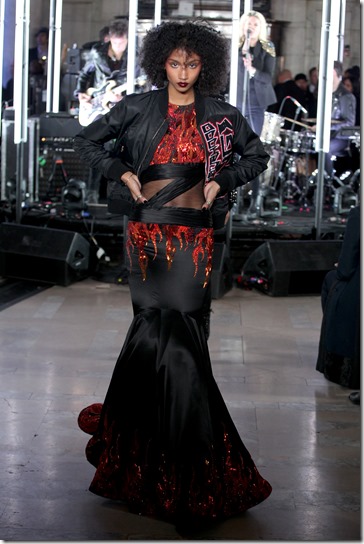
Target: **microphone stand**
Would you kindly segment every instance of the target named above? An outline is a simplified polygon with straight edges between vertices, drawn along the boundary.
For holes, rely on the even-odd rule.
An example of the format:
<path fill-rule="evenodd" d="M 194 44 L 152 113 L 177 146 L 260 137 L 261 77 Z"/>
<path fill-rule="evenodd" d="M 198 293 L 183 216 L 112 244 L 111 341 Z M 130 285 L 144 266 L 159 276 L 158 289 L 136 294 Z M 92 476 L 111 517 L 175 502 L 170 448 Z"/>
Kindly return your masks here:
<path fill-rule="evenodd" d="M 243 116 L 245 116 L 246 108 L 246 102 L 248 83 L 248 72 L 245 68 L 244 73 L 243 87 L 242 104 L 242 112 Z M 246 40 L 243 47 L 242 52 L 244 51 L 244 50 L 246 44 L 246 55 L 250 55 L 249 51 L 250 47 L 250 33 L 248 30 Z"/>
<path fill-rule="evenodd" d="M 237 188 L 236 202 L 234 205 L 233 215 L 233 219 L 239 221 L 243 220 L 243 216 L 241 213 L 241 209 L 243 206 L 242 187 Z M 245 118 L 246 107 L 246 103 L 248 83 L 248 72 L 244 66 L 243 92 L 242 95 L 242 114 Z M 250 31 L 247 32 L 246 40 L 242 49 L 242 55 L 244 51 L 244 47 L 246 44 L 246 55 L 249 55 L 250 41 Z"/>

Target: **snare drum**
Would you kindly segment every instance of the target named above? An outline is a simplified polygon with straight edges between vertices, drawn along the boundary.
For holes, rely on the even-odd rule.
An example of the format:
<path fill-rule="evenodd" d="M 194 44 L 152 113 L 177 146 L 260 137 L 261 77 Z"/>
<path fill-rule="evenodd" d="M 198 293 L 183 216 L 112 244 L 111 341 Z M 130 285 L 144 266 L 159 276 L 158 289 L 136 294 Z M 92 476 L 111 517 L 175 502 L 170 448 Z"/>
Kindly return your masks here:
<path fill-rule="evenodd" d="M 264 112 L 264 121 L 261 133 L 260 138 L 262 142 L 270 145 L 277 142 L 280 142 L 280 130 L 284 123 L 284 118 L 277 114 L 270 112 Z"/>

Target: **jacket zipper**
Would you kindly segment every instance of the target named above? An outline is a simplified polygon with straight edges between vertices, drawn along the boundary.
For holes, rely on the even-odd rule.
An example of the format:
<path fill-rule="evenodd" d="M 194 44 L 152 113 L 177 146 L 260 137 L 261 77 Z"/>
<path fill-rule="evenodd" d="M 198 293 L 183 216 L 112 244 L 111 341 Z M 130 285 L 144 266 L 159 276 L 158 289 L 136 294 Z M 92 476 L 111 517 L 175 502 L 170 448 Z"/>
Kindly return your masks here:
<path fill-rule="evenodd" d="M 162 123 L 160 125 L 157 129 L 153 136 L 151 141 L 148 147 L 141 160 L 136 173 L 136 174 L 139 179 L 139 174 L 142 166 L 146 157 L 148 154 L 157 135 L 163 126 L 166 122 L 166 119 L 163 119 Z"/>

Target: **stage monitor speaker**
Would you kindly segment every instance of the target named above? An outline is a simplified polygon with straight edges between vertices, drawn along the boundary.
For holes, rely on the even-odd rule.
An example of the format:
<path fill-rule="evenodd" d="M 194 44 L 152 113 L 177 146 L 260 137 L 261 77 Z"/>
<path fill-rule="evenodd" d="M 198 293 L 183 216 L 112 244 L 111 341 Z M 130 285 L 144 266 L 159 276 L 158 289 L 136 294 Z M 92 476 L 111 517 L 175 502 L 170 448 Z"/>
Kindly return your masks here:
<path fill-rule="evenodd" d="M 223 242 L 214 243 L 214 248 L 211 278 L 211 293 L 212 299 L 218 299 L 222 297 L 232 288 L 233 282 L 232 266 L 231 263 L 227 244 Z"/>
<path fill-rule="evenodd" d="M 90 259 L 90 244 L 83 236 L 75 232 L 58 229 L 54 229 L 11 223 L 1 223 L 0 228 L 0 276 L 9 277 L 43 283 L 67 286 L 73 282 L 80 280 L 88 276 Z"/>
<path fill-rule="evenodd" d="M 273 241 L 265 242 L 253 251 L 244 264 L 242 272 L 243 281 L 271 296 L 282 296 L 302 294 L 320 294 L 323 280 L 327 272 L 334 268 L 334 263 L 338 261 L 342 241 L 298 241 Z"/>

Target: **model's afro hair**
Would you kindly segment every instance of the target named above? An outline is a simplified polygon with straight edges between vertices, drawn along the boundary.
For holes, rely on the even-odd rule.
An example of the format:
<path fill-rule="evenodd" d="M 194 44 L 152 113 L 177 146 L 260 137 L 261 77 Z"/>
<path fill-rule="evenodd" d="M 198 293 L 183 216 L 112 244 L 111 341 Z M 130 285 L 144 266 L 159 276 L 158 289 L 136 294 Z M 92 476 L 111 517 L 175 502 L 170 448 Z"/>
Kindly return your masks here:
<path fill-rule="evenodd" d="M 148 31 L 142 43 L 140 59 L 141 66 L 152 85 L 162 89 L 166 84 L 166 77 L 165 64 L 172 51 L 183 48 L 189 54 L 194 53 L 200 56 L 202 61 L 202 68 L 196 86 L 202 95 L 218 95 L 224 92 L 226 88 L 229 65 L 229 48 L 228 41 L 220 32 L 205 21 L 198 20 L 182 22 L 164 22 Z"/>

